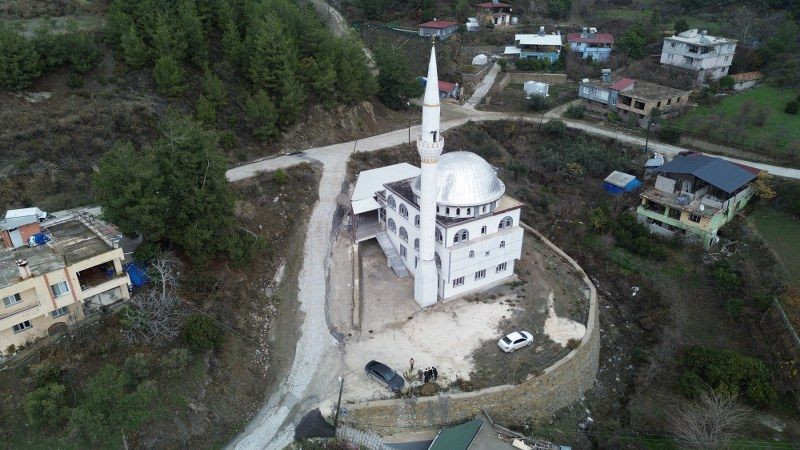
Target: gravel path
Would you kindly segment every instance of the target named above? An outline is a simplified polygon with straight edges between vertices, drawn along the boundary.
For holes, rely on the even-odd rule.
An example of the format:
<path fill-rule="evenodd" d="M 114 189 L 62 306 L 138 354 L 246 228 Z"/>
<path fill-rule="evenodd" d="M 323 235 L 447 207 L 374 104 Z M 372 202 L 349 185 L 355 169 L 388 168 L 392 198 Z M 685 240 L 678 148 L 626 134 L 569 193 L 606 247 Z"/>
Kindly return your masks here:
<path fill-rule="evenodd" d="M 464 106 L 465 109 L 474 111 L 476 107 L 489 91 L 494 83 L 495 79 L 501 68 L 499 64 L 495 63 L 487 73 L 482 81 L 477 85 L 473 94 L 467 101 Z"/>

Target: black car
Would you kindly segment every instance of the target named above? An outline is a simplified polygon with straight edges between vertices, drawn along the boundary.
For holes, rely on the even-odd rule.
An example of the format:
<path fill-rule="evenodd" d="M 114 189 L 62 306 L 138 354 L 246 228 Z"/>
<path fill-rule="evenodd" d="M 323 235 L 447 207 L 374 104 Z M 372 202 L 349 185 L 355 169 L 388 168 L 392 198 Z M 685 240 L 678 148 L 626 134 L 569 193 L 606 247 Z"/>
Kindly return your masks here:
<path fill-rule="evenodd" d="M 391 392 L 399 392 L 403 389 L 405 382 L 404 378 L 395 371 L 382 363 L 372 360 L 365 366 L 365 370 L 368 376 L 373 379 L 386 386 Z"/>

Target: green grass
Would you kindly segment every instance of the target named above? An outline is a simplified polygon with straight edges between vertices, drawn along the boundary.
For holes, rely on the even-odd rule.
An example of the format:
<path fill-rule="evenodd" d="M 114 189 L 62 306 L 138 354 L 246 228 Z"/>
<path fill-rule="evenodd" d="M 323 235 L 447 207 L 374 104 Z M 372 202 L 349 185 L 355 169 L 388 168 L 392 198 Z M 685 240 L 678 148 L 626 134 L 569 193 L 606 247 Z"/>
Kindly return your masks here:
<path fill-rule="evenodd" d="M 765 242 L 778 256 L 787 273 L 788 281 L 795 284 L 800 283 L 800 246 L 800 219 L 765 208 L 761 208 L 751 213 L 749 219 Z"/>
<path fill-rule="evenodd" d="M 604 18 L 609 19 L 625 20 L 633 22 L 642 22 L 650 17 L 650 12 L 643 10 L 621 9 L 605 9 L 607 10 L 600 11 L 598 15 Z"/>
<path fill-rule="evenodd" d="M 695 107 L 687 114 L 673 121 L 678 127 L 693 134 L 707 137 L 712 141 L 749 147 L 763 153 L 779 156 L 786 156 L 800 152 L 800 115 L 790 115 L 783 112 L 786 103 L 800 94 L 800 89 L 782 89 L 763 86 L 723 98 L 718 104 Z M 761 107 L 768 113 L 764 126 L 756 126 L 754 119 L 755 111 Z M 742 106 L 747 103 L 752 105 L 750 113 L 745 118 L 742 114 Z M 715 114 L 719 119 L 714 119 Z"/>

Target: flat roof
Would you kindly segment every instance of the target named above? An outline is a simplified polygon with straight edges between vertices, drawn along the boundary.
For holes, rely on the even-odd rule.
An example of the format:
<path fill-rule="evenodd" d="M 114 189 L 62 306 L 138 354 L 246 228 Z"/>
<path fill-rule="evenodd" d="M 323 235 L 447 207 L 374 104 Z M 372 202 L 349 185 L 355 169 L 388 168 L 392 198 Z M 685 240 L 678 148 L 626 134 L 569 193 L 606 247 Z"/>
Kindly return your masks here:
<path fill-rule="evenodd" d="M 603 43 L 614 44 L 614 38 L 612 34 L 608 33 L 583 33 L 580 32 L 576 33 L 569 33 L 567 36 L 567 42 L 586 43 Z"/>
<path fill-rule="evenodd" d="M 114 249 L 100 234 L 78 218 L 72 218 L 50 224 L 46 222 L 42 224 L 42 230 L 51 240 L 45 244 L 34 247 L 25 246 L 14 249 L 0 249 L 0 287 L 5 287 L 19 282 L 19 271 L 15 261 L 22 259 L 27 260 L 29 269 L 34 275 L 45 274 L 102 254 Z M 107 232 L 113 233 L 116 229 L 103 222 L 97 221 L 98 227 L 105 227 Z"/>
<path fill-rule="evenodd" d="M 738 42 L 734 39 L 732 39 L 704 34 L 705 30 L 691 29 L 664 39 L 671 40 L 696 45 L 712 45 L 726 43 L 733 43 Z"/>
<path fill-rule="evenodd" d="M 377 209 L 381 206 L 373 198 L 377 192 L 384 190 L 384 184 L 412 178 L 419 176 L 421 169 L 408 163 L 401 163 L 364 171 L 360 172 L 356 181 L 353 193 L 351 197 L 351 204 L 354 214 L 358 214 Z"/>
<path fill-rule="evenodd" d="M 520 44 L 518 45 L 549 45 L 558 46 L 562 45 L 562 36 L 559 34 L 515 34 L 514 40 Z"/>
<path fill-rule="evenodd" d="M 617 90 L 622 95 L 647 101 L 655 101 L 674 97 L 691 93 L 688 91 L 684 91 L 665 86 L 660 85 L 650 82 L 622 77 L 623 78 L 614 78 L 611 83 L 607 83 L 600 80 L 591 80 L 580 83 L 608 90 Z"/>
<path fill-rule="evenodd" d="M 611 184 L 615 186 L 624 188 L 632 181 L 637 178 L 633 175 L 618 171 L 613 171 L 610 175 L 605 178 L 604 181 Z"/>

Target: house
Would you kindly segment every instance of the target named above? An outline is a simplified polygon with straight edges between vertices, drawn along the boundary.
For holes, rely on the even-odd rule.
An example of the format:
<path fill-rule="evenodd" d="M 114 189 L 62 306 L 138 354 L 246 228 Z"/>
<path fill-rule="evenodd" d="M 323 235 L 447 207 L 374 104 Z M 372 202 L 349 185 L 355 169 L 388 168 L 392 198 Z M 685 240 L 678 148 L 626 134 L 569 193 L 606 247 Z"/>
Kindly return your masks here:
<path fill-rule="evenodd" d="M 442 39 L 446 38 L 456 32 L 459 26 L 457 22 L 438 20 L 434 19 L 434 20 L 420 24 L 418 27 L 420 36 L 429 37 L 438 37 Z"/>
<path fill-rule="evenodd" d="M 476 32 L 480 28 L 480 24 L 477 19 L 478 18 L 474 18 L 470 17 L 465 24 L 465 27 L 466 31 L 471 32 Z"/>
<path fill-rule="evenodd" d="M 493 0 L 490 2 L 485 2 L 477 4 L 477 17 L 478 22 L 485 25 L 490 24 L 496 27 L 500 27 L 512 25 L 512 20 L 511 15 L 512 9 L 511 5 L 499 2 L 498 0 Z"/>
<path fill-rule="evenodd" d="M 82 319 L 84 315 L 84 308 L 100 307 L 129 297 L 129 278 L 123 270 L 124 251 L 118 245 L 118 235 L 113 227 L 83 214 L 42 222 L 40 231 L 48 237 L 44 245 L 26 246 L 0 249 L 0 297 L 3 303 L 0 307 L 0 353 L 8 353 L 11 346 L 18 347 Z"/>
<path fill-rule="evenodd" d="M 704 30 L 691 29 L 664 39 L 660 60 L 662 64 L 684 68 L 696 72 L 696 79 L 700 83 L 719 79 L 727 75 L 735 52 L 737 41 L 733 39 L 711 36 Z"/>
<path fill-rule="evenodd" d="M 538 34 L 515 34 L 515 45 L 505 47 L 504 54 L 521 58 L 547 59 L 553 62 L 558 61 L 562 46 L 562 38 L 559 31 L 551 34 L 545 33 L 545 27 L 541 26 Z"/>
<path fill-rule="evenodd" d="M 760 82 L 763 77 L 762 73 L 758 71 L 754 71 L 752 72 L 748 72 L 737 74 L 730 75 L 734 81 L 733 90 L 738 91 L 750 88 Z"/>
<path fill-rule="evenodd" d="M 456 99 L 460 97 L 461 88 L 458 83 L 452 83 L 444 81 L 439 81 L 438 86 L 439 94 L 441 99 L 447 99 L 449 98 Z M 426 77 L 419 77 L 418 80 L 424 89 L 427 82 Z"/>
<path fill-rule="evenodd" d="M 613 78 L 609 69 L 603 69 L 601 80 L 594 80 L 584 79 L 579 84 L 579 97 L 587 100 L 587 107 L 603 113 L 613 111 L 619 114 L 622 118 L 629 117 L 635 118 L 641 127 L 647 128 L 652 111 L 657 108 L 661 117 L 669 117 L 677 114 L 681 108 L 688 105 L 690 91 L 683 91 L 649 82 L 627 78 Z"/>
<path fill-rule="evenodd" d="M 707 248 L 717 239 L 718 230 L 731 220 L 737 212 L 741 211 L 754 195 L 752 183 L 760 173 L 759 169 L 735 163 L 723 159 L 697 154 L 684 156 L 680 156 L 653 170 L 657 175 L 654 185 L 644 190 L 641 195 L 642 201 L 637 210 L 637 218 L 646 224 L 654 232 L 664 235 L 678 234 L 697 239 Z"/>
<path fill-rule="evenodd" d="M 428 450 L 484 450 L 482 449 L 503 450 L 532 449 L 533 447 L 528 446 L 518 440 L 515 441 L 511 438 L 502 439 L 500 434 L 495 430 L 493 426 L 479 418 L 477 418 L 461 424 L 440 429 L 437 433 L 433 440 L 428 446 Z M 511 441 L 513 441 L 517 444 L 513 446 Z"/>
<path fill-rule="evenodd" d="M 4 219 L 0 220 L 0 242 L 4 248 L 17 248 L 28 244 L 30 239 L 41 232 L 40 222 L 46 218 L 48 214 L 35 207 L 7 211 Z"/>
<path fill-rule="evenodd" d="M 607 177 L 606 177 L 603 183 L 603 189 L 613 195 L 620 195 L 624 193 L 628 193 L 633 192 L 641 187 L 642 183 L 634 176 L 620 171 L 614 171 Z"/>
<path fill-rule="evenodd" d="M 581 33 L 569 33 L 567 36 L 567 42 L 569 43 L 571 51 L 580 54 L 583 59 L 590 58 L 594 61 L 605 61 L 609 58 L 614 42 L 614 38 L 612 34 L 604 33 L 598 33 L 596 28 L 588 28 L 584 27 Z"/>

